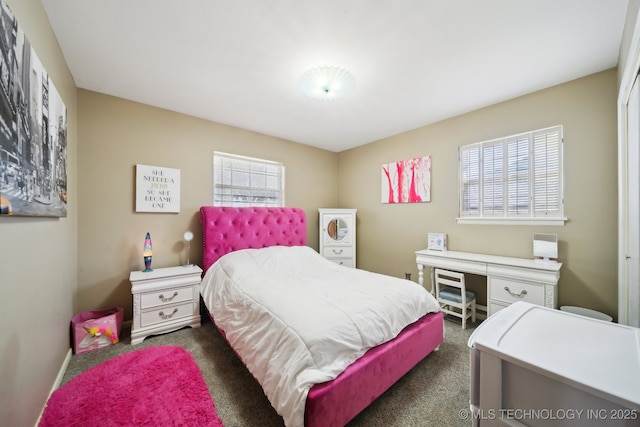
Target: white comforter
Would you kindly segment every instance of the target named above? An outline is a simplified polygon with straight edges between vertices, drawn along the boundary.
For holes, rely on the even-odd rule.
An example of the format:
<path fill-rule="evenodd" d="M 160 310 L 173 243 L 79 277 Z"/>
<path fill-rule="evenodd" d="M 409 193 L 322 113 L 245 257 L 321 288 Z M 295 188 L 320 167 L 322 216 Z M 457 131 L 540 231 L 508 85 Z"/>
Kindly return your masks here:
<path fill-rule="evenodd" d="M 406 326 L 429 312 L 439 311 L 439 307 L 432 295 L 415 283 L 402 279 L 340 266 L 323 258 L 311 248 L 304 246 L 287 247 L 276 246 L 262 249 L 248 249 L 230 253 L 222 257 L 208 269 L 202 283 L 201 294 L 206 305 L 219 327 L 225 331 L 228 340 L 261 385 L 267 397 L 288 426 L 303 426 L 305 403 L 308 391 L 315 384 L 333 379 L 369 349 L 392 339 Z"/>

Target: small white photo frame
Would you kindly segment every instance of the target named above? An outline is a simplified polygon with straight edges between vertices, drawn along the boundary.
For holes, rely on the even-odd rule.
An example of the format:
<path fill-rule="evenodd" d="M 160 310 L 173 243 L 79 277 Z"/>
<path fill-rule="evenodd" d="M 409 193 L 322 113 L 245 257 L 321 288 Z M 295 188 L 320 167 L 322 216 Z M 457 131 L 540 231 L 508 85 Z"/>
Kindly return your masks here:
<path fill-rule="evenodd" d="M 428 250 L 445 251 L 447 250 L 447 234 L 443 233 L 428 233 Z"/>

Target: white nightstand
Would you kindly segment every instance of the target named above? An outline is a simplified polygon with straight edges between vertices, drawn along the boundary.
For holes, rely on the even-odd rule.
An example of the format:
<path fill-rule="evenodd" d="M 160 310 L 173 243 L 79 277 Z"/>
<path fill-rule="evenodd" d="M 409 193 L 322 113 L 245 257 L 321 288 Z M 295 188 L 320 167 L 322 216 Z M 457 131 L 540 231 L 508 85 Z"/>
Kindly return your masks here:
<path fill-rule="evenodd" d="M 130 273 L 130 281 L 132 286 L 133 302 L 133 320 L 131 332 L 131 344 L 135 345 L 143 341 L 147 336 L 174 331 L 185 326 L 199 327 L 201 323 L 199 304 L 199 289 L 202 271 L 200 267 L 193 265 L 164 268 L 157 268 L 150 272 L 135 271 Z"/>

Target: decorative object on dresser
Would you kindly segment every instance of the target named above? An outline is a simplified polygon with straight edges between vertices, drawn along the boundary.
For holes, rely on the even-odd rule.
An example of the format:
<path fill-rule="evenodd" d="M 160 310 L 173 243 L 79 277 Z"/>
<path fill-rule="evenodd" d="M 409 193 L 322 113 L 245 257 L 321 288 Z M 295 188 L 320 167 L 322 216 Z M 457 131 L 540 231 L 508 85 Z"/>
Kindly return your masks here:
<path fill-rule="evenodd" d="M 523 301 L 551 308 L 557 308 L 557 285 L 559 280 L 562 263 L 553 261 L 547 262 L 537 260 L 453 251 L 420 250 L 415 252 L 420 285 L 424 285 L 424 267 L 431 268 L 431 283 L 434 284 L 433 269 L 438 268 L 479 275 L 487 277 L 487 315 L 489 316 L 517 301 Z"/>
<path fill-rule="evenodd" d="M 185 266 L 189 266 L 193 264 L 190 263 L 190 243 L 193 239 L 194 235 L 191 231 L 187 231 L 183 234 L 183 238 L 186 242 L 187 250 L 186 262 Z"/>
<path fill-rule="evenodd" d="M 145 238 L 143 248 L 143 257 L 145 268 L 142 272 L 149 272 L 154 271 L 151 269 L 152 255 L 153 254 L 152 247 L 152 243 L 149 231 L 147 232 Z"/>
<path fill-rule="evenodd" d="M 186 326 L 199 327 L 201 322 L 200 313 L 200 302 L 199 287 L 201 280 L 202 269 L 195 265 L 164 268 L 157 268 L 150 272 L 135 271 L 130 273 L 130 279 L 133 298 L 133 320 L 131 334 L 131 344 L 138 344 L 150 335 L 170 332 Z"/>
<path fill-rule="evenodd" d="M 533 235 L 533 250 L 534 258 L 543 260 L 544 261 L 549 261 L 558 257 L 558 238 L 557 234 L 539 234 L 537 233 Z"/>
<path fill-rule="evenodd" d="M 443 233 L 428 233 L 428 250 L 432 250 L 445 251 L 447 250 L 447 234 Z"/>
<path fill-rule="evenodd" d="M 356 268 L 356 209 L 330 209 L 322 208 L 318 210 L 320 215 L 319 225 L 320 225 L 319 249 L 320 254 L 326 258 L 341 265 Z"/>

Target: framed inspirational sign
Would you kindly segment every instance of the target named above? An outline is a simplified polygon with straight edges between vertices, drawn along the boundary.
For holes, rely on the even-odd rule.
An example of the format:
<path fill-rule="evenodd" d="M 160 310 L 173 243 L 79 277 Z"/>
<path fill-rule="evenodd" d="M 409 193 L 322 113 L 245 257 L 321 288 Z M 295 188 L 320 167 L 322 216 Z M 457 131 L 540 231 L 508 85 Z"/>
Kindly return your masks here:
<path fill-rule="evenodd" d="M 136 212 L 153 212 L 176 213 L 180 213 L 180 170 L 176 169 L 161 167 L 136 164 Z"/>

